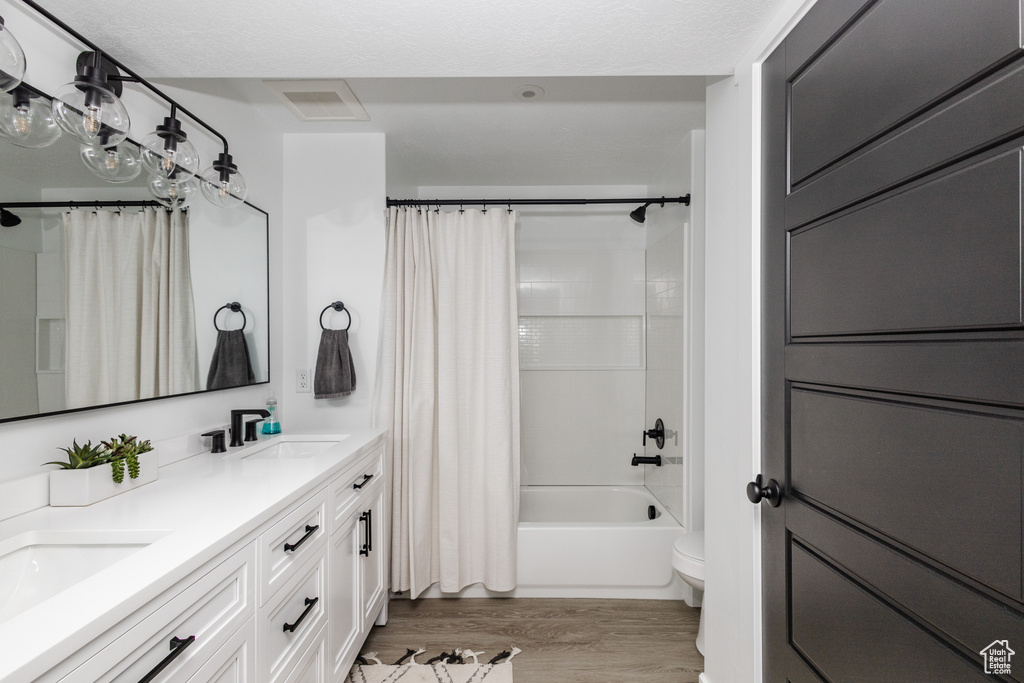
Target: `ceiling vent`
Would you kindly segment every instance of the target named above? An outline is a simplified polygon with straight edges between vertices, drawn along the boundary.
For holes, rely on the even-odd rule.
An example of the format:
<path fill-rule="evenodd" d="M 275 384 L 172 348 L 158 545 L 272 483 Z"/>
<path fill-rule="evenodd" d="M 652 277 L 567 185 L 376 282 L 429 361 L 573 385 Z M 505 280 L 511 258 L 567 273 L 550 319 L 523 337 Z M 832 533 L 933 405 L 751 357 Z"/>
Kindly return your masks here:
<path fill-rule="evenodd" d="M 301 121 L 369 121 L 369 116 L 346 82 L 342 80 L 299 80 L 295 81 L 274 80 L 262 82 L 269 88 L 276 93 Z"/>

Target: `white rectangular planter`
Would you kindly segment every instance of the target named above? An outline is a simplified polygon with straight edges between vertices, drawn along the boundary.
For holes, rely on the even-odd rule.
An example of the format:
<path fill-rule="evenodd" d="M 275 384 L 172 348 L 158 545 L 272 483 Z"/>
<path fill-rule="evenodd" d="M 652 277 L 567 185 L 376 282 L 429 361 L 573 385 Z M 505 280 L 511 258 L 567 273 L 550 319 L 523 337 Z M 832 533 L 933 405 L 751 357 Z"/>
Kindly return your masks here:
<path fill-rule="evenodd" d="M 126 469 L 123 482 L 119 484 L 113 482 L 111 464 L 105 464 L 86 469 L 63 469 L 50 472 L 49 486 L 50 490 L 49 506 L 85 506 L 137 488 L 158 479 L 159 459 L 155 450 L 138 455 L 141 470 L 137 479 L 131 479 Z"/>

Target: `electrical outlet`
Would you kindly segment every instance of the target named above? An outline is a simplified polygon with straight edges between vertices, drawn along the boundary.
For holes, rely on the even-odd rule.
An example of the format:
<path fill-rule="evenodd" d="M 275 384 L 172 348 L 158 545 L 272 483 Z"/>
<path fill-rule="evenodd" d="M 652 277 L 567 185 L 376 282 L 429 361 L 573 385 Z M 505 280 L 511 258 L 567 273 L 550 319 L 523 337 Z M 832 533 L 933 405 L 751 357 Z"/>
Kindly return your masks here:
<path fill-rule="evenodd" d="M 300 369 L 296 371 L 296 392 L 300 393 L 305 392 L 307 393 L 311 391 L 310 380 L 310 373 L 309 369 Z"/>

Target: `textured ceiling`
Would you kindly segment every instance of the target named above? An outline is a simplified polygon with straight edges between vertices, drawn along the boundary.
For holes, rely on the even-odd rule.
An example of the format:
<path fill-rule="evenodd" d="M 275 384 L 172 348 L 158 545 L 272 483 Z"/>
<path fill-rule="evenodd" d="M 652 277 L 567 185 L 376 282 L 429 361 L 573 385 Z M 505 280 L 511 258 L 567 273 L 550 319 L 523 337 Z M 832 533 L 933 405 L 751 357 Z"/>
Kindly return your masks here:
<path fill-rule="evenodd" d="M 100 3 L 77 0 L 43 0 L 50 11 L 147 77 L 345 78 L 374 77 L 656 75 L 727 75 L 783 0 L 444 0 L 438 3 L 421 0 L 255 0 L 176 0 L 172 2 L 148 2 L 140 0 L 104 0 Z"/>

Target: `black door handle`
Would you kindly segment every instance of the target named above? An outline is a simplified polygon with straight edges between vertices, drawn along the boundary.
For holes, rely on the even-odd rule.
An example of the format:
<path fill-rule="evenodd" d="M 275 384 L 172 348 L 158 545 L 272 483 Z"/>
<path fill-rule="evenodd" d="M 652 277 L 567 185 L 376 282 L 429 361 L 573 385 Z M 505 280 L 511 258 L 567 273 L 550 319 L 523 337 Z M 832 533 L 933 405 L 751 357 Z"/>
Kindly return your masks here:
<path fill-rule="evenodd" d="M 361 522 L 365 522 L 366 526 L 365 536 L 366 540 L 362 545 L 359 551 L 359 555 L 363 555 L 368 556 L 372 548 L 372 510 L 368 510 L 360 515 L 359 520 Z"/>
<path fill-rule="evenodd" d="M 304 602 L 306 607 L 298 619 L 292 624 L 285 623 L 283 626 L 283 632 L 294 632 L 295 630 L 308 615 L 319 601 L 319 597 L 313 598 L 305 598 Z"/>
<path fill-rule="evenodd" d="M 154 680 L 157 676 L 192 644 L 196 640 L 194 635 L 184 639 L 180 639 L 176 637 L 172 637 L 170 641 L 171 652 L 144 677 L 138 683 L 149 683 Z"/>
<path fill-rule="evenodd" d="M 373 478 L 374 474 L 364 474 L 361 482 L 353 484 L 353 489 L 361 489 L 369 480 Z"/>
<path fill-rule="evenodd" d="M 770 479 L 765 483 L 764 478 L 762 474 L 758 474 L 753 482 L 748 483 L 746 490 L 746 494 L 748 498 L 752 503 L 757 504 L 766 499 L 772 507 L 778 507 L 781 503 L 782 494 L 781 489 L 776 480 Z"/>

